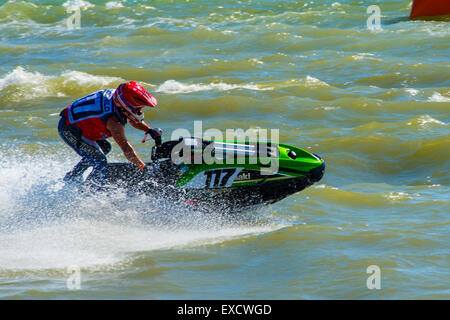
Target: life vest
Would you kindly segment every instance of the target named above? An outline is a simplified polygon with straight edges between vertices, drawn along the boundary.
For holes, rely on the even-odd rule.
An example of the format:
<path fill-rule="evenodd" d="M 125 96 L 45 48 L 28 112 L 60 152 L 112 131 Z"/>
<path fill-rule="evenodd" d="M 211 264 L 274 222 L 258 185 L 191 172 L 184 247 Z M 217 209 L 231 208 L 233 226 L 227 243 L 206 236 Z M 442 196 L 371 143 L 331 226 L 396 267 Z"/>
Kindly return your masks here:
<path fill-rule="evenodd" d="M 62 115 L 66 117 L 66 123 L 80 128 L 84 137 L 94 141 L 106 139 L 112 135 L 106 127 L 106 122 L 114 114 L 122 124 L 126 124 L 127 121 L 125 116 L 116 108 L 112 100 L 112 96 L 115 90 L 116 89 L 107 89 L 95 92 L 87 96 L 77 100 L 63 110 Z"/>

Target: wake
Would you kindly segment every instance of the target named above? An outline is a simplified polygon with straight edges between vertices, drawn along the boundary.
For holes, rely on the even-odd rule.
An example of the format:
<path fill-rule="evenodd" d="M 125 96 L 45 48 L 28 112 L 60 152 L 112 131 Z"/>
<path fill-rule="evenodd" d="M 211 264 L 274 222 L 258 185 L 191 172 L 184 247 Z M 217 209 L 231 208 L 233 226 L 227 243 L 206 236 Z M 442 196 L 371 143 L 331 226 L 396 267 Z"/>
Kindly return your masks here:
<path fill-rule="evenodd" d="M 67 169 L 73 165 L 72 161 L 49 157 L 21 157 L 21 166 L 17 166 L 15 157 L 0 156 L 3 160 L 0 169 L 1 180 L 0 185 L 0 270 L 25 270 L 65 268 L 71 264 L 86 268 L 120 266 L 132 259 L 133 253 L 213 244 L 236 238 L 246 237 L 279 229 L 284 226 L 271 220 L 269 211 L 255 211 L 229 216 L 213 212 L 208 214 L 194 210 L 184 203 L 172 203 L 163 198 L 155 198 L 148 195 L 131 195 L 125 190 L 118 189 L 113 192 L 79 193 L 76 187 L 65 184 L 62 179 Z"/>

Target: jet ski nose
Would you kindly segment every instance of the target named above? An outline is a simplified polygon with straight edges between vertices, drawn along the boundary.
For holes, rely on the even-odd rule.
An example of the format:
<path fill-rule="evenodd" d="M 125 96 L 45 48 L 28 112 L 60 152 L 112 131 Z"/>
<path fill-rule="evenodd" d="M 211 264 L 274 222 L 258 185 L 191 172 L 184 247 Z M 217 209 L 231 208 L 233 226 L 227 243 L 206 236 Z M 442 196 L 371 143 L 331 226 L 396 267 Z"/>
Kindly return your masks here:
<path fill-rule="evenodd" d="M 314 155 L 322 161 L 322 164 L 319 166 L 313 169 L 309 172 L 309 177 L 312 182 L 317 182 L 321 180 L 324 174 L 326 165 L 325 164 L 325 163 L 321 157 L 315 154 Z"/>

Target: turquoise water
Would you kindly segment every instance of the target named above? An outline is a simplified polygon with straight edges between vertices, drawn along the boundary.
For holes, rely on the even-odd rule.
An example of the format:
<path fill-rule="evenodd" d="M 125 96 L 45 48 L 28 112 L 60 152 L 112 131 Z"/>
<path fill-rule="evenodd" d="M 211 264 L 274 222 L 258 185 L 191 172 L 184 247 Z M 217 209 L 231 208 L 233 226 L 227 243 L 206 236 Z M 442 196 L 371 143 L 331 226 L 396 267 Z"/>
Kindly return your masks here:
<path fill-rule="evenodd" d="M 380 1 L 382 30 L 374 32 L 367 27 L 369 1 L 124 1 L 0 1 L 0 298 L 5 299 L 333 299 L 449 299 L 450 223 L 449 214 L 450 28 L 446 21 L 408 21 L 410 1 Z M 131 80 L 139 81 L 160 101 L 157 108 L 144 113 L 149 124 L 163 128 L 166 141 L 175 129 L 184 128 L 193 131 L 194 121 L 202 120 L 204 129 L 213 128 L 279 128 L 281 141 L 320 154 L 328 166 L 321 182 L 272 206 L 232 217 L 213 214 L 208 216 L 174 207 L 164 199 L 138 198 L 128 199 L 120 192 L 110 198 L 100 194 L 87 198 L 74 194 L 61 194 L 63 176 L 80 158 L 61 141 L 56 130 L 59 110 L 81 96 Z M 127 136 L 142 158 L 148 160 L 151 143 L 141 144 L 142 134 L 127 126 Z M 368 266 L 378 265 L 381 272 L 381 289 L 367 289 Z M 81 271 L 80 289 L 72 290 L 66 285 L 72 265 Z M 70 3 L 79 8 L 80 28 L 68 28 Z M 110 161 L 126 161 L 115 142 Z"/>

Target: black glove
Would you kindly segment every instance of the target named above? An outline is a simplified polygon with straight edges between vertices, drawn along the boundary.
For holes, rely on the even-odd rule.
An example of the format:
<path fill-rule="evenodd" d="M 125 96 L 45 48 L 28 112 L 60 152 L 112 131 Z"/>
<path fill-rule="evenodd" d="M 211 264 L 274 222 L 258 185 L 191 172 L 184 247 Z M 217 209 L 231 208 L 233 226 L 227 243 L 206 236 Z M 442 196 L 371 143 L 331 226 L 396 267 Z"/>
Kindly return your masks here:
<path fill-rule="evenodd" d="M 146 133 L 150 135 L 155 142 L 156 147 L 157 146 L 160 146 L 162 143 L 162 139 L 161 137 L 162 133 L 162 129 L 160 128 L 150 128 Z"/>

